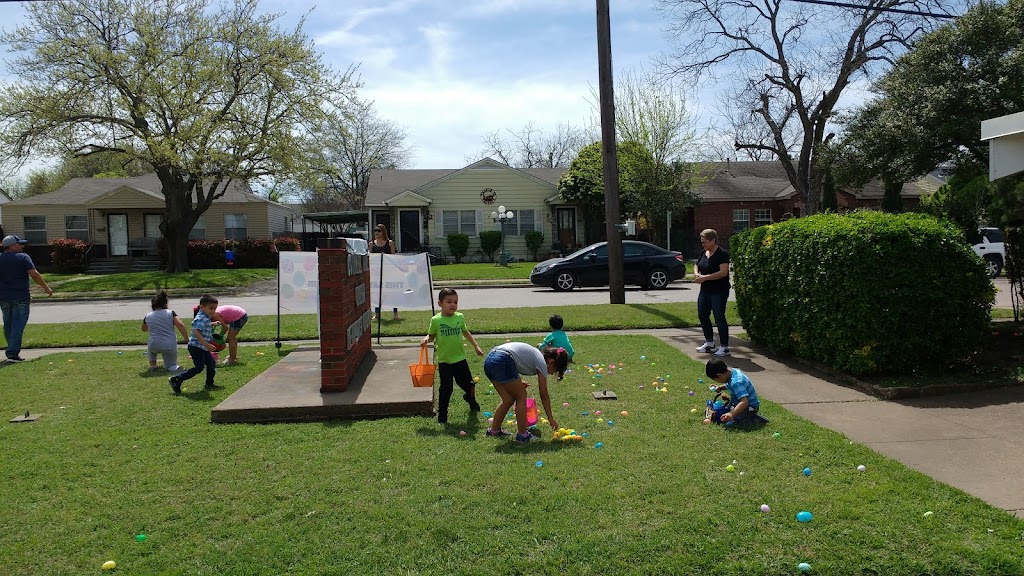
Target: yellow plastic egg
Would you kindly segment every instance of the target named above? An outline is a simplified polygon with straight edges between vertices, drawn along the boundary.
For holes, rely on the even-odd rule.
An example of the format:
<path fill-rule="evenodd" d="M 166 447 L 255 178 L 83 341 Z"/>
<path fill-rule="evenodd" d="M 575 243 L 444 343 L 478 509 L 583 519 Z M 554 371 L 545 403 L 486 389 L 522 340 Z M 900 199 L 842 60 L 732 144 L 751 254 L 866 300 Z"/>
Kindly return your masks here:
<path fill-rule="evenodd" d="M 109 561 L 104 562 L 101 567 L 104 570 L 112 570 L 116 567 L 116 563 L 112 560 L 107 560 Z"/>

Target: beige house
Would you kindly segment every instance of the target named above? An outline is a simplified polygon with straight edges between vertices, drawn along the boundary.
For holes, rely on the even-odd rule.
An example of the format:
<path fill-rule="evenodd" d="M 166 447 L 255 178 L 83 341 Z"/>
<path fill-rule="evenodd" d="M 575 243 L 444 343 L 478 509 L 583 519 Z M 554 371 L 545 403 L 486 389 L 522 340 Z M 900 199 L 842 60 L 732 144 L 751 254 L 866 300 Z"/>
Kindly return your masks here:
<path fill-rule="evenodd" d="M 6 233 L 24 237 L 33 245 L 42 245 L 59 238 L 76 238 L 93 245 L 93 257 L 152 254 L 161 235 L 159 227 L 165 205 L 160 183 L 155 173 L 131 178 L 75 178 L 56 191 L 9 202 L 3 205 L 2 224 Z M 211 240 L 258 238 L 271 238 L 275 233 L 292 231 L 299 216 L 291 209 L 253 194 L 247 182 L 233 182 L 223 197 L 216 199 L 193 228 L 189 238 Z"/>
<path fill-rule="evenodd" d="M 389 170 L 372 170 L 365 203 L 372 225 L 384 224 L 400 252 L 419 252 L 429 247 L 439 247 L 445 256 L 449 254 L 446 238 L 450 233 L 463 233 L 470 237 L 469 260 L 481 259 L 479 231 L 505 229 L 504 250 L 521 260 L 529 257 L 525 241 L 526 232 L 535 230 L 544 233 L 544 243 L 537 256 L 546 257 L 553 242 L 572 248 L 579 244 L 582 232 L 575 207 L 565 203 L 558 194 L 557 183 L 565 169 L 515 169 L 487 157 L 461 169 Z M 514 215 L 510 221 L 496 222 L 491 216 L 501 206 Z"/>

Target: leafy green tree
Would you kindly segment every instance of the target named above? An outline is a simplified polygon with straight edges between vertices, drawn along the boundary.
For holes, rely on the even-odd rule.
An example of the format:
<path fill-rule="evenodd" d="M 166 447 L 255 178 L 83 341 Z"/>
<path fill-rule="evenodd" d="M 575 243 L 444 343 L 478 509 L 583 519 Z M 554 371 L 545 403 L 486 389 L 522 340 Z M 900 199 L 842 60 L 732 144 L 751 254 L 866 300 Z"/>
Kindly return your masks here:
<path fill-rule="evenodd" d="M 984 220 L 990 185 L 987 176 L 982 174 L 964 172 L 955 174 L 934 193 L 921 196 L 921 211 L 939 218 L 951 221 L 962 231 L 967 239 L 972 242 L 978 238 L 977 228 Z"/>
<path fill-rule="evenodd" d="M 265 176 L 287 177 L 312 171 L 322 174 L 322 134 L 354 98 L 353 68 L 339 74 L 322 62 L 300 24 L 291 30 L 280 29 L 277 14 L 258 14 L 256 0 L 238 0 L 214 5 L 211 0 L 68 0 L 25 4 L 27 20 L 2 38 L 15 55 L 10 67 L 14 82 L 0 89 L 0 141 L 12 158 L 86 156 L 107 152 L 124 153 L 152 167 L 161 183 L 166 206 L 160 227 L 169 249 L 168 272 L 187 271 L 186 238 L 197 220 L 234 180 L 248 181 Z"/>

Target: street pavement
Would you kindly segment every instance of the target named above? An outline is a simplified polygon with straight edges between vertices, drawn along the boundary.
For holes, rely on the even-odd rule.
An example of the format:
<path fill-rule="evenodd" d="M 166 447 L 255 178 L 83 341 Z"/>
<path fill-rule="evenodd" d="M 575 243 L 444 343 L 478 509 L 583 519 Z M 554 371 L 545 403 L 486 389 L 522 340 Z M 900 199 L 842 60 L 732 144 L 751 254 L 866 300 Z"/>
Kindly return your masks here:
<path fill-rule="evenodd" d="M 570 292 L 556 292 L 550 289 L 531 286 L 508 287 L 470 287 L 458 288 L 460 310 L 486 308 L 511 308 L 572 305 L 577 304 L 604 304 L 610 302 L 607 288 L 576 289 Z M 33 300 L 30 323 L 36 324 L 120 320 L 140 320 L 150 310 L 148 298 L 133 300 L 101 300 L 49 302 L 44 297 Z M 662 290 L 643 290 L 637 287 L 626 287 L 626 304 L 642 304 L 695 302 L 699 291 L 698 285 L 690 282 L 677 282 Z M 215 294 L 225 303 L 241 306 L 252 315 L 273 315 L 277 313 L 277 294 L 253 296 L 222 296 Z M 1004 276 L 994 280 L 997 290 L 996 307 L 1008 308 L 1012 307 L 1009 290 L 1009 284 Z M 184 316 L 191 316 L 191 308 L 198 303 L 198 296 L 185 298 L 172 298 L 169 307 Z"/>

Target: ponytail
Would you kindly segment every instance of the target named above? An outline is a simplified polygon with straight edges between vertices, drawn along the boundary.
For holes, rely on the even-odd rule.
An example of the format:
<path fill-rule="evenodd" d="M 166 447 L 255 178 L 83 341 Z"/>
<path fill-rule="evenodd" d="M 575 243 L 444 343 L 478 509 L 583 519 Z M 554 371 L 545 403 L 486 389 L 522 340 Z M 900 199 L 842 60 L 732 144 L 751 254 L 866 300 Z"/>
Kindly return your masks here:
<path fill-rule="evenodd" d="M 160 293 L 151 300 L 151 306 L 152 310 L 166 309 L 168 306 L 168 296 L 165 291 L 161 291 Z"/>
<path fill-rule="evenodd" d="M 546 361 L 554 360 L 558 375 L 559 380 L 562 379 L 567 368 L 569 360 L 568 352 L 563 347 L 556 348 L 551 346 L 547 346 L 541 350 L 542 353 Z"/>

